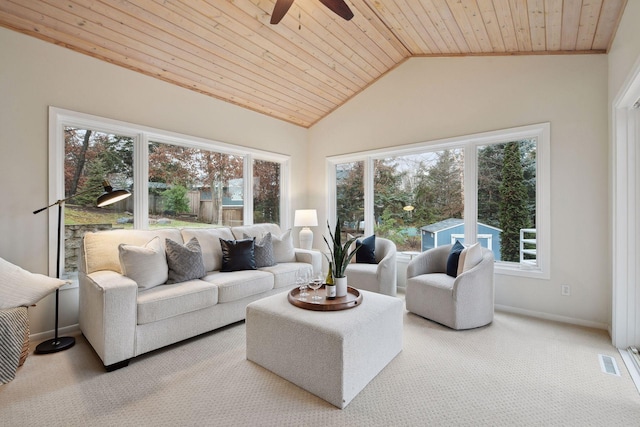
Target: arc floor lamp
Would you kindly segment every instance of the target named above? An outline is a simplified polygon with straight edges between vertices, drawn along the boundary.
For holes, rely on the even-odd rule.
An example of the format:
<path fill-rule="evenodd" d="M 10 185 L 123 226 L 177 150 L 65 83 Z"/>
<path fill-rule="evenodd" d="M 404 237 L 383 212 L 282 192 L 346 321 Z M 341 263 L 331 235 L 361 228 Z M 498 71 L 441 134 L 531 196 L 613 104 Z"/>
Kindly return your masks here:
<path fill-rule="evenodd" d="M 44 354 L 53 353 L 71 348 L 75 343 L 75 337 L 58 337 L 58 318 L 59 296 L 59 289 L 56 289 L 55 302 L 55 335 L 53 339 L 45 341 L 36 346 L 35 353 Z M 76 196 L 97 190 L 101 186 L 96 186 L 66 198 L 58 200 L 50 205 L 37 210 L 32 213 L 36 214 L 46 210 L 56 205 L 58 206 L 57 237 L 56 277 L 60 279 L 61 273 L 60 269 L 61 265 L 62 223 L 61 225 L 63 205 L 66 201 Z M 105 192 L 97 198 L 97 207 L 103 207 L 124 199 L 132 195 L 129 191 L 121 189 L 114 190 L 108 181 L 104 180 L 102 184 Z"/>

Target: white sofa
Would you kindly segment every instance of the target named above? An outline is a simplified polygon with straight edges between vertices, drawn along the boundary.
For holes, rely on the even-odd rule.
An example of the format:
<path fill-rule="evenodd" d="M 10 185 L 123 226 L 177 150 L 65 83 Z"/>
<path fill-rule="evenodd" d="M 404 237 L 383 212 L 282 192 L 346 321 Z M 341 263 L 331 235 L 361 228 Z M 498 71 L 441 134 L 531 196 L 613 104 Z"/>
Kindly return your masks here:
<path fill-rule="evenodd" d="M 79 317 L 80 329 L 100 358 L 108 372 L 126 366 L 130 359 L 142 354 L 244 319 L 248 303 L 276 293 L 290 291 L 295 285 L 296 273 L 300 268 L 320 272 L 322 260 L 319 252 L 293 248 L 289 231 L 283 235 L 277 224 L 258 224 L 238 227 L 141 230 L 115 230 L 86 233 L 83 239 L 79 267 Z M 164 242 L 168 238 L 176 242 L 185 243 L 196 236 L 201 248 L 206 275 L 200 279 L 173 284 L 163 284 L 142 290 L 135 281 L 122 274 L 118 245 L 124 244 L 142 247 L 157 236 Z M 221 238 L 227 240 L 242 239 L 245 234 L 254 237 L 261 237 L 269 231 L 274 238 L 282 237 L 281 241 L 273 242 L 277 264 L 253 270 L 221 272 L 222 258 Z M 275 251 L 276 246 L 290 250 L 282 251 Z"/>

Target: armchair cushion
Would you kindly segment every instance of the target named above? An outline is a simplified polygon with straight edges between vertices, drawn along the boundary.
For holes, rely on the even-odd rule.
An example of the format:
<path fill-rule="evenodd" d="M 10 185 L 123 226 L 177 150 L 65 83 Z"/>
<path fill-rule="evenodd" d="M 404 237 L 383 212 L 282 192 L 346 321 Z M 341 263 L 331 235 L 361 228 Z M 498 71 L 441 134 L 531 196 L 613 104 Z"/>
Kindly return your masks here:
<path fill-rule="evenodd" d="M 452 277 L 457 277 L 458 273 L 458 266 L 461 253 L 465 248 L 457 239 L 455 243 L 451 248 L 447 261 L 446 274 Z"/>
<path fill-rule="evenodd" d="M 357 251 L 355 256 L 356 258 L 356 262 L 359 263 L 377 264 L 375 253 L 375 235 L 372 235 L 362 240 L 358 239 L 356 242 Z"/>
<path fill-rule="evenodd" d="M 458 275 L 469 270 L 475 266 L 482 261 L 482 248 L 478 242 L 464 249 L 464 257 L 461 255 L 459 263 Z"/>

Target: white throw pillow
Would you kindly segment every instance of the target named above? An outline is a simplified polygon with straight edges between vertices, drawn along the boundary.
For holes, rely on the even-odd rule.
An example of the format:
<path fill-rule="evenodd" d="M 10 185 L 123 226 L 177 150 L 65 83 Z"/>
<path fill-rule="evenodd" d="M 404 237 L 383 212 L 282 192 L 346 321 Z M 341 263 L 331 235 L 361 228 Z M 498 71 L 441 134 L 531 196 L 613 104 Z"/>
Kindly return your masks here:
<path fill-rule="evenodd" d="M 279 237 L 272 235 L 273 250 L 276 263 L 289 262 L 295 262 L 295 252 L 293 244 L 293 240 L 291 234 L 291 229 L 290 229 Z"/>
<path fill-rule="evenodd" d="M 168 266 L 163 245 L 159 237 L 155 237 L 142 247 L 128 244 L 120 244 L 118 247 L 121 267 L 123 274 L 135 281 L 140 289 L 149 289 L 166 282 L 168 278 Z"/>
<path fill-rule="evenodd" d="M 463 266 L 463 272 L 465 272 L 476 266 L 477 264 L 481 262 L 482 258 L 482 248 L 478 242 L 465 249 L 466 251 L 466 255 L 462 264 Z"/>
<path fill-rule="evenodd" d="M 0 259 L 0 309 L 8 309 L 23 306 L 29 306 L 34 304 L 63 285 L 65 281 L 40 274 L 29 272 L 1 258 Z"/>

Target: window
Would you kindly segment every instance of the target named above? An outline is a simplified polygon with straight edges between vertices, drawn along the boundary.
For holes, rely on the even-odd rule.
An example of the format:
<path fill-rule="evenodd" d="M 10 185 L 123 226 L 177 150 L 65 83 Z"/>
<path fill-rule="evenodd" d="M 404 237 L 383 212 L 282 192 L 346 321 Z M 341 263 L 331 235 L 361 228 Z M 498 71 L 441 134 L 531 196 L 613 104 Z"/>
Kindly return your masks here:
<path fill-rule="evenodd" d="M 255 159 L 253 165 L 253 219 L 254 223 L 280 223 L 281 185 L 281 167 L 280 163 Z"/>
<path fill-rule="evenodd" d="M 102 208 L 96 208 L 96 200 L 104 191 L 103 180 L 107 179 L 114 188 L 131 189 L 133 185 L 133 165 L 132 161 L 133 143 L 132 138 L 111 133 L 100 132 L 90 129 L 65 126 L 63 130 L 64 134 L 64 194 L 64 198 L 73 197 L 64 203 L 65 267 L 67 274 L 76 273 L 81 239 L 85 232 L 103 230 L 113 228 L 129 228 L 133 226 L 133 205 L 130 198 Z"/>
<path fill-rule="evenodd" d="M 536 203 L 537 191 L 536 168 L 536 139 L 531 138 L 522 140 L 477 146 L 478 173 L 477 180 L 478 238 L 484 247 L 492 248 L 496 261 L 521 263 L 537 266 L 536 251 Z"/>
<path fill-rule="evenodd" d="M 464 211 L 463 183 L 464 173 L 464 153 L 462 149 L 445 149 L 398 156 L 392 156 L 374 160 L 374 204 L 373 208 L 376 234 L 393 240 L 400 251 L 416 251 L 425 250 L 432 246 L 422 246 L 421 225 L 435 224 L 454 219 L 462 220 Z"/>
<path fill-rule="evenodd" d="M 65 236 L 61 274 L 72 279 L 77 268 L 77 252 L 81 238 L 86 231 L 120 228 L 207 227 L 243 225 L 255 222 L 273 222 L 287 228 L 280 212 L 288 210 L 288 198 L 284 191 L 288 168 L 288 156 L 183 135 L 50 107 L 50 200 L 57 200 L 76 195 L 66 203 L 64 212 Z M 114 188 L 122 188 L 131 191 L 132 197 L 103 208 L 95 208 L 95 200 L 103 192 L 102 179 L 107 179 Z M 49 251 L 50 274 L 55 274 L 55 264 L 57 239 L 55 226 L 50 226 Z M 58 210 L 50 210 L 49 224 L 55 224 Z"/>
<path fill-rule="evenodd" d="M 335 165 L 334 169 L 336 184 L 336 211 L 342 223 L 341 233 L 343 233 L 342 240 L 346 239 L 348 234 L 356 235 L 362 232 L 364 224 L 364 162 L 360 161 L 343 163 Z"/>
<path fill-rule="evenodd" d="M 392 150 L 381 150 L 329 158 L 329 171 L 335 171 L 335 176 L 329 176 L 329 206 L 337 206 L 329 221 L 339 219 L 350 222 L 355 210 L 361 211 L 359 229 L 351 230 L 362 235 L 374 234 L 394 240 L 400 252 L 421 251 L 461 240 L 464 244 L 477 242 L 494 252 L 497 273 L 549 278 L 549 123 L 499 131 L 397 147 Z M 358 195 L 346 194 L 344 186 L 345 165 L 358 165 L 362 181 Z"/>
<path fill-rule="evenodd" d="M 243 224 L 244 195 L 243 174 L 244 161 L 242 156 L 195 148 L 151 141 L 148 145 L 148 161 L 149 201 L 148 218 L 150 227 L 203 226 L 234 226 Z"/>

